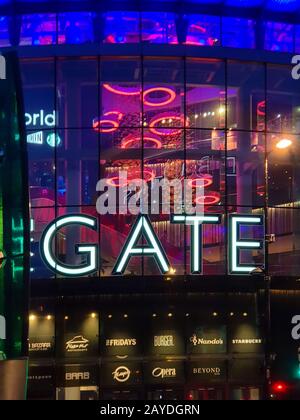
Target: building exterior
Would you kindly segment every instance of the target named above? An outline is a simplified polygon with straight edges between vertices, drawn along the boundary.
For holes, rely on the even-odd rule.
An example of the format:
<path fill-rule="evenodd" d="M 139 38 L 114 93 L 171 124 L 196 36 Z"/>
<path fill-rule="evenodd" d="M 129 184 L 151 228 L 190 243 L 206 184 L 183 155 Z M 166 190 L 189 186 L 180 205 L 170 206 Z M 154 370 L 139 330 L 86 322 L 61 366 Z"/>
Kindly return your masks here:
<path fill-rule="evenodd" d="M 17 50 L 21 59 L 28 147 L 31 218 L 31 289 L 29 399 L 185 399 L 189 400 L 262 399 L 268 396 L 283 397 L 270 383 L 286 383 L 289 397 L 299 397 L 299 342 L 296 317 L 299 313 L 300 188 L 299 145 L 300 123 L 300 84 L 297 55 L 300 51 L 300 4 L 297 0 L 243 1 L 113 1 L 0 2 L 0 48 Z M 119 170 L 127 170 L 129 180 L 143 178 L 148 184 L 155 179 L 203 181 L 204 193 L 195 198 L 207 214 L 219 218 L 217 223 L 203 225 L 201 264 L 194 270 L 195 245 L 190 227 L 182 223 L 171 223 L 169 214 L 149 215 L 149 220 L 169 264 L 167 270 L 162 270 L 158 260 L 141 251 L 118 271 L 116 263 L 128 248 L 137 217 L 128 213 L 99 215 L 95 206 L 101 193 L 95 187 L 101 178 L 117 191 L 123 186 Z M 245 221 L 234 229 L 237 214 Z"/>

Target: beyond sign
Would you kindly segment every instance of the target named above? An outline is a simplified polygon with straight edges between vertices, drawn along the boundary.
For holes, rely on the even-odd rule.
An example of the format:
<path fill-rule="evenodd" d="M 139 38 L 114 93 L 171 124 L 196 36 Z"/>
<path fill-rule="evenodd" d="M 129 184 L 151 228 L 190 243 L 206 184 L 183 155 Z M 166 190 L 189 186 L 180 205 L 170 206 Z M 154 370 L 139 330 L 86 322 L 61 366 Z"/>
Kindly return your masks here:
<path fill-rule="evenodd" d="M 66 276 L 77 277 L 98 272 L 100 257 L 98 244 L 80 244 L 76 246 L 75 252 L 85 258 L 83 264 L 75 266 L 67 265 L 56 256 L 53 251 L 53 246 L 61 229 L 74 225 L 82 226 L 98 232 L 98 220 L 91 216 L 80 214 L 74 214 L 61 217 L 55 220 L 47 227 L 42 236 L 41 243 L 41 255 L 46 265 L 55 273 Z M 264 227 L 264 219 L 262 215 L 229 214 L 228 233 L 229 274 L 247 275 L 263 265 L 254 263 L 249 251 L 264 251 L 264 241 L 255 239 L 257 228 Z M 161 273 L 166 274 L 172 270 L 169 260 L 155 232 L 148 216 L 140 215 L 133 226 L 113 269 L 112 275 L 124 275 L 132 257 L 150 257 L 154 259 Z M 202 215 L 172 215 L 171 223 L 190 226 L 191 236 L 190 248 L 191 252 L 190 270 L 191 274 L 202 274 L 203 252 L 203 225 L 221 225 L 222 214 L 204 214 Z M 245 255 L 249 255 L 247 263 Z M 242 252 L 244 255 L 242 263 Z M 146 245 L 138 245 L 142 243 Z"/>

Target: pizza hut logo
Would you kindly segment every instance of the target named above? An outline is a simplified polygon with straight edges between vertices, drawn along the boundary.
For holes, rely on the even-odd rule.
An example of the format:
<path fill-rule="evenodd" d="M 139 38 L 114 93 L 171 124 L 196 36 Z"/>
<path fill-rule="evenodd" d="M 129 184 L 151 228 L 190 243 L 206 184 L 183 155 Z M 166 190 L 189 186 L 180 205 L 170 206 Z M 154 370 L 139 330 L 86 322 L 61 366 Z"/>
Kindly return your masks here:
<path fill-rule="evenodd" d="M 69 352 L 86 352 L 88 349 L 89 344 L 89 340 L 86 339 L 82 336 L 77 336 L 75 337 L 66 343 L 66 351 Z"/>

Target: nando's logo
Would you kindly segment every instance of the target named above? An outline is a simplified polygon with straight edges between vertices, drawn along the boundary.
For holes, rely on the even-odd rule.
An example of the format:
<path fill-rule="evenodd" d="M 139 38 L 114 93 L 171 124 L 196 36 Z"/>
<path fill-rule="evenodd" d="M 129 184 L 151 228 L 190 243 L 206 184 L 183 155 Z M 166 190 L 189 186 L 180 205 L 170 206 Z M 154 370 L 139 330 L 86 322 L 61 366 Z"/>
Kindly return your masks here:
<path fill-rule="evenodd" d="M 224 344 L 224 340 L 222 338 L 218 338 L 206 339 L 202 337 L 198 337 L 197 334 L 193 334 L 190 338 L 190 341 L 193 346 L 209 345 L 214 346 L 221 346 Z"/>
<path fill-rule="evenodd" d="M 84 352 L 88 351 L 89 341 L 82 336 L 77 336 L 75 337 L 66 343 L 66 351 L 69 352 Z"/>

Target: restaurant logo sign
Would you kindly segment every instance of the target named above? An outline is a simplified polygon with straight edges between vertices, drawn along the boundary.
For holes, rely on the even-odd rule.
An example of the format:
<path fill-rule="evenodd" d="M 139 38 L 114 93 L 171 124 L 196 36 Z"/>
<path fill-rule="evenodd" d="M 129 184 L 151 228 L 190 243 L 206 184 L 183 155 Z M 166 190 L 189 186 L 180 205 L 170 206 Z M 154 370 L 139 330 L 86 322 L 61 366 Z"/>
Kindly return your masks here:
<path fill-rule="evenodd" d="M 168 378 L 176 378 L 177 374 L 176 368 L 164 368 L 158 367 L 154 369 L 153 368 L 152 375 L 155 378 L 159 378 L 163 379 Z"/>
<path fill-rule="evenodd" d="M 222 346 L 224 345 L 224 341 L 222 338 L 206 339 L 202 337 L 198 337 L 197 334 L 192 334 L 194 335 L 190 338 L 190 342 L 191 342 L 193 346 L 207 345 L 211 346 L 215 346 L 217 345 Z"/>
<path fill-rule="evenodd" d="M 65 375 L 65 380 L 68 381 L 74 381 L 89 380 L 90 378 L 90 372 L 67 372 Z"/>
<path fill-rule="evenodd" d="M 36 343 L 32 342 L 34 343 L 29 343 L 29 351 L 32 352 L 47 352 L 51 350 L 52 348 L 52 343 L 50 342 L 38 342 Z"/>
<path fill-rule="evenodd" d="M 158 336 L 154 336 L 154 347 L 173 347 L 175 346 L 174 341 L 174 336 L 172 335 L 162 335 Z"/>
<path fill-rule="evenodd" d="M 135 338 L 131 338 L 127 339 L 107 339 L 106 342 L 106 347 L 133 347 L 137 345 L 137 339 Z"/>
<path fill-rule="evenodd" d="M 128 367 L 124 366 L 119 366 L 112 374 L 114 380 L 120 383 L 124 383 L 128 381 L 129 380 L 131 375 L 131 371 Z"/>
<path fill-rule="evenodd" d="M 258 338 L 244 338 L 242 339 L 234 339 L 232 340 L 232 344 L 237 345 L 255 345 L 262 344 L 262 339 Z"/>
<path fill-rule="evenodd" d="M 221 376 L 221 369 L 218 367 L 209 367 L 205 368 L 201 367 L 196 367 L 192 369 L 192 373 L 195 375 L 200 375 L 215 376 Z"/>
<path fill-rule="evenodd" d="M 75 336 L 75 337 L 67 342 L 66 343 L 66 351 L 69 352 L 87 352 L 88 350 L 89 344 L 89 340 L 88 340 L 82 336 Z"/>

